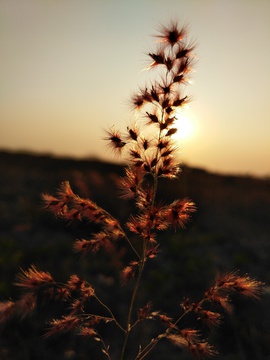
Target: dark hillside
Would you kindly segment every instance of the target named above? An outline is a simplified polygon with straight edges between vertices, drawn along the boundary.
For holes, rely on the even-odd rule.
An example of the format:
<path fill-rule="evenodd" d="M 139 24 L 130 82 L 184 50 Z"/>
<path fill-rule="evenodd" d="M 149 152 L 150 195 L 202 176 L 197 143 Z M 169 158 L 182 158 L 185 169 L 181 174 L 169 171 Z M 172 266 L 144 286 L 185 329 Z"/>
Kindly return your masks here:
<path fill-rule="evenodd" d="M 250 177 L 224 176 L 197 169 L 184 166 L 178 181 L 161 181 L 158 195 L 163 202 L 185 197 L 192 199 L 196 203 L 197 211 L 187 228 L 181 231 L 161 234 L 161 254 L 152 264 L 141 296 L 147 298 L 155 293 L 155 305 L 168 311 L 176 307 L 185 295 L 198 296 L 213 279 L 217 271 L 232 271 L 237 269 L 269 284 L 270 279 L 270 180 Z M 34 263 L 39 268 L 50 271 L 58 279 L 66 279 L 74 272 L 92 276 L 93 281 L 110 280 L 110 272 L 117 261 L 98 253 L 94 258 L 88 257 L 81 259 L 72 252 L 73 241 L 81 235 L 79 226 L 64 224 L 43 211 L 40 197 L 40 193 L 54 193 L 62 181 L 69 180 L 74 191 L 83 197 L 89 197 L 121 220 L 127 219 L 132 204 L 117 198 L 117 183 L 123 171 L 122 166 L 90 160 L 63 159 L 20 153 L 0 152 L 0 302 L 18 296 L 16 288 L 12 285 L 20 267 L 24 269 Z M 218 340 L 223 344 L 221 349 L 225 356 L 218 359 L 270 359 L 270 332 L 269 295 L 266 294 L 260 304 L 248 304 L 239 300 L 234 323 L 228 323 L 223 330 L 226 337 Z M 6 359 L 30 359 L 22 352 L 19 358 L 11 349 L 15 337 L 19 347 L 31 346 L 31 341 L 37 341 L 36 349 L 31 350 L 31 359 L 75 359 L 67 355 L 59 356 L 61 345 L 56 351 L 55 343 L 49 343 L 47 350 L 40 340 L 34 340 L 18 326 L 16 331 L 11 327 L 2 328 L 2 339 L 0 343 L 0 353 Z M 41 324 L 24 320 L 26 326 L 39 336 L 41 331 Z M 103 292 L 111 293 L 111 288 L 107 289 L 103 286 Z M 156 359 L 164 359 L 161 355 L 156 354 Z M 171 359 L 176 359 L 178 355 L 172 355 Z M 82 355 L 78 359 L 87 359 Z"/>

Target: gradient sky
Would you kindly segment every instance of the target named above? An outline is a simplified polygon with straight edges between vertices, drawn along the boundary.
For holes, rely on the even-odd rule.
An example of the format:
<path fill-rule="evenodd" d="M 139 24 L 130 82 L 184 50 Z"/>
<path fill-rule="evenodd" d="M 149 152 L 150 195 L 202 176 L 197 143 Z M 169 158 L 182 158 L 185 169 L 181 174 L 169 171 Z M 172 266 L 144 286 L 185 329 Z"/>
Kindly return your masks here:
<path fill-rule="evenodd" d="M 181 141 L 182 160 L 191 166 L 197 166 L 224 173 L 270 175 L 270 0 L 265 0 L 0 0 L 0 149 L 26 150 L 80 157 L 98 157 L 102 159 L 113 159 L 104 141 L 104 130 L 113 125 L 123 130 L 133 115 L 129 107 L 129 98 L 144 82 L 145 73 L 140 71 L 149 63 L 146 53 L 154 49 L 152 35 L 157 33 L 160 23 L 167 25 L 171 19 L 178 20 L 180 24 L 189 24 L 189 38 L 197 43 L 197 61 L 192 78 L 192 84 L 187 87 L 187 92 L 193 98 L 186 113 L 194 129 L 189 137 Z"/>

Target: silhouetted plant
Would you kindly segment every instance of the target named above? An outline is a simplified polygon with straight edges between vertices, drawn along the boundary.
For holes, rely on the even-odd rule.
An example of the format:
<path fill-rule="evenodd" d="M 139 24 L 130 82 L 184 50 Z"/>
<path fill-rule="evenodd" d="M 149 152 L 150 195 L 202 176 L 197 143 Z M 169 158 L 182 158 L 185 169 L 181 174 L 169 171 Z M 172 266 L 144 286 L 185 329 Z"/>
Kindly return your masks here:
<path fill-rule="evenodd" d="M 16 283 L 24 291 L 20 300 L 0 303 L 1 322 L 17 314 L 24 316 L 36 309 L 38 301 L 53 300 L 64 301 L 68 306 L 68 310 L 63 317 L 51 321 L 46 337 L 61 332 L 73 332 L 81 336 L 89 337 L 98 343 L 105 358 L 112 359 L 108 341 L 103 334 L 104 326 L 108 323 L 113 324 L 122 334 L 122 347 L 113 350 L 114 354 L 118 352 L 116 359 L 126 360 L 130 334 L 140 325 L 149 320 L 157 322 L 157 327 L 153 335 L 142 344 L 132 345 L 137 349 L 133 359 L 141 360 L 146 358 L 162 339 L 166 339 L 181 349 L 187 350 L 197 358 L 213 356 L 218 352 L 201 335 L 199 330 L 186 325 L 186 316 L 193 313 L 196 319 L 204 323 L 211 329 L 221 325 L 223 310 L 231 312 L 230 295 L 235 292 L 253 298 L 258 298 L 262 291 L 263 284 L 246 276 L 241 276 L 235 272 L 223 275 L 218 275 L 212 286 L 204 293 L 201 300 L 194 302 L 187 297 L 180 301 L 178 318 L 173 319 L 159 310 L 154 310 L 151 302 L 135 306 L 139 289 L 146 263 L 157 257 L 159 249 L 158 234 L 162 231 L 184 227 L 195 210 L 195 204 L 188 199 L 176 200 L 169 204 L 163 204 L 157 200 L 158 181 L 162 177 L 172 179 L 178 176 L 179 172 L 178 150 L 174 135 L 177 131 L 177 113 L 190 99 L 184 92 L 184 88 L 187 83 L 194 59 L 194 46 L 187 43 L 187 33 L 185 27 L 180 28 L 175 22 L 168 27 L 162 27 L 160 33 L 157 37 L 158 45 L 157 51 L 148 54 L 151 60 L 148 70 L 161 70 L 154 81 L 132 96 L 132 106 L 139 116 L 123 133 L 113 127 L 108 131 L 106 139 L 114 152 L 128 157 L 129 163 L 125 170 L 125 175 L 121 180 L 119 185 L 121 198 L 134 200 L 136 209 L 123 226 L 109 213 L 88 198 L 83 198 L 73 192 L 69 182 L 63 182 L 55 196 L 42 194 L 45 208 L 60 218 L 70 221 L 85 221 L 90 224 L 95 224 L 96 232 L 92 233 L 91 238 L 75 240 L 74 250 L 83 254 L 94 253 L 104 248 L 110 251 L 119 241 L 127 246 L 132 253 L 133 258 L 123 268 L 120 275 L 124 287 L 129 281 L 133 282 L 126 318 L 117 317 L 109 306 L 104 303 L 91 283 L 75 274 L 71 275 L 67 283 L 59 283 L 47 272 L 38 270 L 34 265 L 19 274 Z M 94 300 L 102 310 L 101 314 L 89 311 Z"/>

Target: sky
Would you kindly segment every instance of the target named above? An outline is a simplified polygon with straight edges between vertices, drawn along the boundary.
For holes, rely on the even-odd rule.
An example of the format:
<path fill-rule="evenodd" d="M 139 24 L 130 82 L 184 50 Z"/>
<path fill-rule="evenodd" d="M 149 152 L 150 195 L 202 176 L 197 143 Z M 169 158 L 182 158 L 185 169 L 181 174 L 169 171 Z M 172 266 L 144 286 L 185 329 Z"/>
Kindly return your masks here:
<path fill-rule="evenodd" d="M 265 0 L 0 0 L 0 149 L 16 151 L 20 150 L 81 158 L 97 158 L 111 161 L 115 160 L 104 140 L 105 130 L 112 126 L 124 130 L 135 114 L 130 109 L 130 98 L 144 83 L 146 74 L 142 70 L 150 62 L 146 54 L 154 49 L 155 41 L 153 35 L 157 34 L 160 24 L 168 25 L 172 20 L 188 26 L 190 41 L 196 43 L 196 64 L 186 92 L 193 99 L 184 113 L 191 129 L 188 136 L 179 138 L 179 147 L 183 162 L 190 166 L 200 167 L 212 171 L 226 174 L 270 176 L 270 0 Z"/>

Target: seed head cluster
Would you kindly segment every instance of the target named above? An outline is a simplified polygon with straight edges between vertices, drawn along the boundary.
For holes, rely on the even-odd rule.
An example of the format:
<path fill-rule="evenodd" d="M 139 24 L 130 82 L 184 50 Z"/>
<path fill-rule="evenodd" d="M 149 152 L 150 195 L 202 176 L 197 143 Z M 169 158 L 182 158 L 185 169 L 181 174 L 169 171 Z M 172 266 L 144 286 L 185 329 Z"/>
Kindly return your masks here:
<path fill-rule="evenodd" d="M 177 121 L 176 113 L 189 101 L 189 97 L 183 93 L 185 86 L 188 82 L 188 76 L 192 69 L 192 65 L 194 61 L 193 46 L 188 45 L 185 38 L 186 32 L 185 28 L 180 28 L 175 24 L 170 28 L 162 28 L 162 34 L 157 36 L 158 42 L 158 48 L 156 52 L 149 53 L 150 63 L 147 69 L 159 71 L 159 79 L 145 86 L 132 96 L 131 101 L 132 106 L 139 114 L 137 124 L 128 127 L 124 133 L 113 128 L 107 132 L 107 138 L 113 151 L 122 155 L 124 151 L 130 162 L 130 167 L 139 169 L 133 172 L 139 171 L 144 175 L 149 173 L 153 176 L 174 178 L 178 172 L 178 154 L 174 136 L 177 131 Z M 137 187 L 131 186 L 129 191 L 136 193 Z"/>

